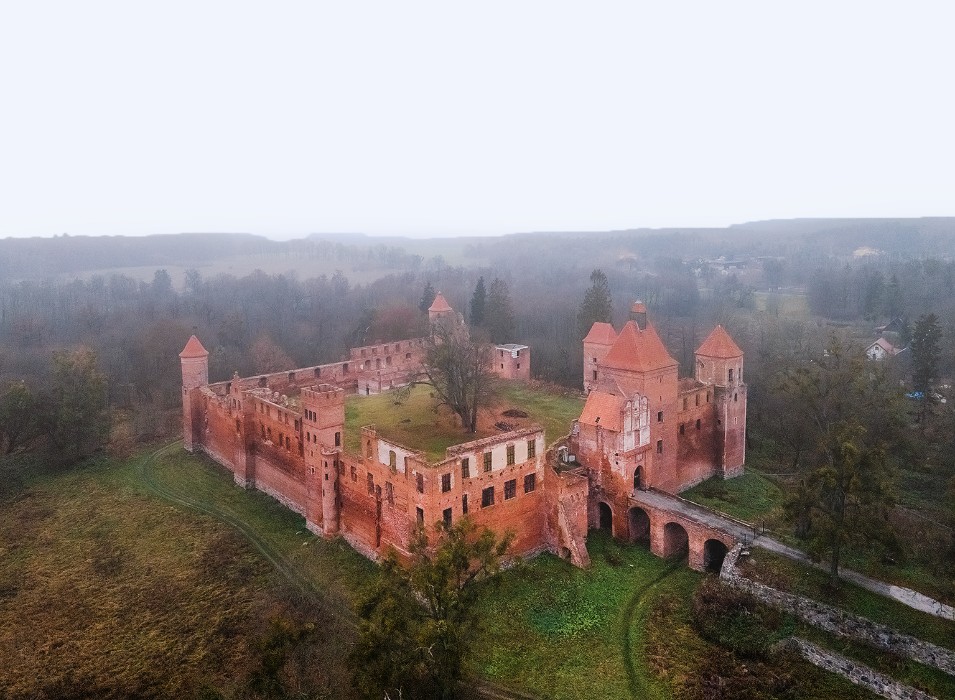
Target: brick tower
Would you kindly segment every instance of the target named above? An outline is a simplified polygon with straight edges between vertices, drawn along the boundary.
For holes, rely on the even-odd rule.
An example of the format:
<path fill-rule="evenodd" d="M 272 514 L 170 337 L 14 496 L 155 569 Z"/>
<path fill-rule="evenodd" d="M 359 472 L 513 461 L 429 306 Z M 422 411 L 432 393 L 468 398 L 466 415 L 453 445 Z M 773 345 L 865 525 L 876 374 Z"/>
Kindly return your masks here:
<path fill-rule="evenodd" d="M 198 393 L 194 390 L 208 384 L 208 353 L 196 336 L 192 335 L 180 354 L 182 378 L 183 420 L 183 437 L 185 449 L 192 452 L 195 444 L 195 437 L 200 429 L 198 424 L 199 413 L 194 404 L 198 402 Z"/>
<path fill-rule="evenodd" d="M 453 318 L 454 312 L 452 308 L 445 299 L 441 292 L 438 292 L 432 304 L 428 309 L 429 321 L 433 324 L 444 318 Z"/>
<path fill-rule="evenodd" d="M 303 423 L 302 430 L 305 441 L 304 453 L 306 470 L 306 525 L 312 532 L 320 532 L 327 537 L 337 534 L 340 526 L 340 508 L 339 479 L 342 462 L 343 428 L 344 424 L 344 391 L 337 387 L 323 384 L 310 389 L 303 389 L 301 394 Z"/>
<path fill-rule="evenodd" d="M 716 434 L 717 464 L 725 479 L 742 474 L 745 458 L 746 402 L 746 386 L 743 382 L 743 353 L 721 325 L 717 326 L 695 352 L 695 371 L 697 380 L 714 387 L 716 418 Z"/>

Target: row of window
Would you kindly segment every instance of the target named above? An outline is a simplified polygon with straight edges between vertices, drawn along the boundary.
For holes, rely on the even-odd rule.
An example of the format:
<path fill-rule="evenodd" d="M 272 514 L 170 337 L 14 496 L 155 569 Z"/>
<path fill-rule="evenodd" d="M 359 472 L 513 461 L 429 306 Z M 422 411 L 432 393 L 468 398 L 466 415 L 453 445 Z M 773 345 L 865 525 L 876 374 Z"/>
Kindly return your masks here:
<path fill-rule="evenodd" d="M 688 397 L 683 397 L 682 407 L 685 412 L 688 408 Z M 700 393 L 694 395 L 695 404 L 696 408 L 700 406 Z M 708 390 L 705 395 L 705 399 L 706 403 L 709 403 L 711 398 L 711 394 Z"/>
<path fill-rule="evenodd" d="M 490 486 L 482 490 L 482 498 L 481 507 L 484 508 L 495 505 L 495 486 Z M 516 496 L 516 479 L 512 479 L 504 482 L 504 500 L 510 500 Z M 524 476 L 524 494 L 528 493 L 536 490 L 536 473 L 531 473 Z M 467 497 L 465 493 L 462 500 L 463 510 L 467 514 Z"/>
<path fill-rule="evenodd" d="M 490 486 L 482 490 L 481 508 L 486 508 L 495 505 L 495 486 Z M 510 500 L 516 497 L 517 492 L 516 487 L 517 479 L 512 479 L 505 482 L 503 492 L 504 500 Z M 536 491 L 536 473 L 530 473 L 524 476 L 524 494 Z M 394 506 L 394 488 L 392 482 L 385 482 L 384 497 L 389 506 Z M 367 476 L 367 489 L 368 495 L 373 496 L 377 493 L 373 474 L 369 472 Z M 462 512 L 467 515 L 469 507 L 467 494 L 462 494 Z M 357 481 L 357 469 L 352 465 L 351 470 L 352 481 Z M 342 473 L 345 465 L 339 461 L 336 465 Z M 450 519 L 445 519 L 446 524 L 450 524 Z M 423 516 L 419 515 L 419 523 Z M 422 509 L 418 508 L 420 514 Z"/>
<path fill-rule="evenodd" d="M 482 454 L 482 460 L 483 472 L 491 472 L 493 467 L 493 453 L 489 451 Z M 463 479 L 471 478 L 470 460 L 469 456 L 461 459 L 461 473 Z M 508 445 L 506 449 L 506 466 L 513 466 L 516 462 L 515 445 Z M 532 459 L 536 457 L 536 441 L 532 439 L 527 441 L 527 460 Z M 449 479 L 451 475 L 447 475 Z"/>

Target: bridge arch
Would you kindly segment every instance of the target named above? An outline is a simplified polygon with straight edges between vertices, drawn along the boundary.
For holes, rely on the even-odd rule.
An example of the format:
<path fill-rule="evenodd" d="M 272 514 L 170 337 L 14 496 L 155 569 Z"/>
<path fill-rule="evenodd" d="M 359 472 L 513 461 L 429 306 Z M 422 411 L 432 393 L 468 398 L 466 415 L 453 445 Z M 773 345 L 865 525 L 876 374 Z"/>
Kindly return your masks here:
<path fill-rule="evenodd" d="M 667 558 L 679 556 L 680 557 L 687 557 L 689 553 L 689 536 L 685 527 L 681 524 L 672 520 L 664 525 L 663 534 L 663 556 Z"/>
<path fill-rule="evenodd" d="M 651 538 L 651 523 L 649 515 L 647 511 L 640 507 L 634 506 L 629 509 L 628 514 L 629 536 L 630 541 L 634 542 L 650 544 Z"/>
<path fill-rule="evenodd" d="M 703 568 L 707 571 L 718 573 L 722 566 L 723 561 L 728 551 L 727 545 L 719 539 L 708 539 L 704 542 L 703 551 Z"/>

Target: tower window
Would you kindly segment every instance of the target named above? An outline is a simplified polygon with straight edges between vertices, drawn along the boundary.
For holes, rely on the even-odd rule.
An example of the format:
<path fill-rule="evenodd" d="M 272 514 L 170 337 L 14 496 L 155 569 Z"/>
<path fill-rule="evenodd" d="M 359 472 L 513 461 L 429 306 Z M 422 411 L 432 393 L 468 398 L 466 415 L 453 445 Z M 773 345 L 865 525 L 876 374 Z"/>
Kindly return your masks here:
<path fill-rule="evenodd" d="M 334 445 L 337 447 L 341 446 L 341 434 L 340 432 L 336 432 L 334 436 Z"/>
<path fill-rule="evenodd" d="M 658 454 L 662 454 L 663 452 L 663 440 L 658 440 L 657 443 L 657 448 L 656 450 Z"/>
<path fill-rule="evenodd" d="M 701 420 L 697 418 L 695 426 L 697 431 L 699 431 L 701 428 Z"/>
<path fill-rule="evenodd" d="M 728 371 L 728 380 L 729 382 L 733 382 L 734 371 L 731 367 Z"/>
<path fill-rule="evenodd" d="M 658 422 L 663 422 L 663 411 L 659 411 L 657 415 L 657 418 Z"/>

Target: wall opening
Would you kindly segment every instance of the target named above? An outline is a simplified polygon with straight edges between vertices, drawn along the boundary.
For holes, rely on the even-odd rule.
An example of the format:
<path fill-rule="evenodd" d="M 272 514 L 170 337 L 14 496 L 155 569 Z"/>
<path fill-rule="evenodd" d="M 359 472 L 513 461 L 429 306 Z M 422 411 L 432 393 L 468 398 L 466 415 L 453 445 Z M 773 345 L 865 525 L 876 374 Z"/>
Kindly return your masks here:
<path fill-rule="evenodd" d="M 715 573 L 719 573 L 728 550 L 727 546 L 723 542 L 713 539 L 708 539 L 704 544 L 704 559 L 703 563 L 706 571 Z"/>
<path fill-rule="evenodd" d="M 599 529 L 612 533 L 612 511 L 609 505 L 603 502 L 598 503 L 599 523 Z"/>

